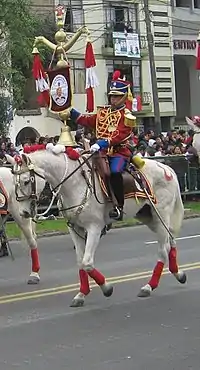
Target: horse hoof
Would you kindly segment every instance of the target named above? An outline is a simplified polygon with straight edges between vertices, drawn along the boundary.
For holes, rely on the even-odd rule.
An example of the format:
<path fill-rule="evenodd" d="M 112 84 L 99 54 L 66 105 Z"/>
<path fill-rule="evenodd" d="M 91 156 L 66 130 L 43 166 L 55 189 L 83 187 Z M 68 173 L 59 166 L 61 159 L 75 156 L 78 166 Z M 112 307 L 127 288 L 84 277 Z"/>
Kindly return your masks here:
<path fill-rule="evenodd" d="M 39 284 L 40 280 L 38 277 L 30 277 L 27 283 L 29 285 L 35 285 Z"/>
<path fill-rule="evenodd" d="M 150 297 L 152 290 L 152 289 L 149 285 L 146 287 L 141 288 L 141 289 L 137 296 L 141 298 L 143 298 Z"/>
<path fill-rule="evenodd" d="M 185 284 L 187 280 L 187 276 L 185 272 L 183 272 L 183 273 L 178 280 L 181 284 Z"/>
<path fill-rule="evenodd" d="M 103 293 L 105 297 L 109 297 L 113 294 L 113 290 L 114 290 L 113 286 L 109 284 L 106 284 L 101 287 Z"/>
<path fill-rule="evenodd" d="M 34 285 L 39 284 L 40 280 L 40 278 L 39 274 L 35 272 L 31 272 L 31 273 L 28 280 L 27 284 L 32 285 Z"/>
<path fill-rule="evenodd" d="M 71 303 L 70 307 L 76 308 L 77 307 L 83 307 L 84 305 L 84 300 L 82 299 L 73 299 L 72 303 Z"/>

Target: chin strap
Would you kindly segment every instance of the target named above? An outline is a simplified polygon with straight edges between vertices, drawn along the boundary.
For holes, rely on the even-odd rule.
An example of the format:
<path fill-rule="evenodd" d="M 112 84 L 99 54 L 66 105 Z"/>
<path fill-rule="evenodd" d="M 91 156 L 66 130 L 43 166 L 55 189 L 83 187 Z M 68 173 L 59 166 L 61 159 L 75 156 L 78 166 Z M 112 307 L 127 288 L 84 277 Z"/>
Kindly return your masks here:
<path fill-rule="evenodd" d="M 117 108 L 125 104 L 126 101 L 128 96 L 128 93 L 125 93 L 122 97 L 117 103 L 117 105 L 112 106 L 115 108 Z"/>

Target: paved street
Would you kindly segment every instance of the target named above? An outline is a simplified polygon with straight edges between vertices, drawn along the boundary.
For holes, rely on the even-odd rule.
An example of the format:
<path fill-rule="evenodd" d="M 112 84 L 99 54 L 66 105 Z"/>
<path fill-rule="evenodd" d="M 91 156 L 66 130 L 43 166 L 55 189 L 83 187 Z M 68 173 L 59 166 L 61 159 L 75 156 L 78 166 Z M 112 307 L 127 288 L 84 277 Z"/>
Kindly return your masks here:
<path fill-rule="evenodd" d="M 68 307 L 77 289 L 77 276 L 73 246 L 69 237 L 62 237 L 39 239 L 39 244 L 41 259 L 41 282 L 39 286 L 26 286 L 29 270 L 28 251 L 20 242 L 11 243 L 16 259 L 13 263 L 10 259 L 0 259 L 0 370 L 10 370 L 14 369 L 27 370 L 153 370 L 199 370 L 200 348 L 200 233 L 200 219 L 185 220 L 178 245 L 179 249 L 179 261 L 187 273 L 188 282 L 184 287 L 167 273 L 163 276 L 159 289 L 148 299 L 137 299 L 137 294 L 141 286 L 147 281 L 156 259 L 155 255 L 157 247 L 154 235 L 144 226 L 110 231 L 101 242 L 97 255 L 97 266 L 114 284 L 114 295 L 108 299 L 104 298 L 99 288 L 94 288 L 87 299 L 85 307 L 76 309 Z"/>

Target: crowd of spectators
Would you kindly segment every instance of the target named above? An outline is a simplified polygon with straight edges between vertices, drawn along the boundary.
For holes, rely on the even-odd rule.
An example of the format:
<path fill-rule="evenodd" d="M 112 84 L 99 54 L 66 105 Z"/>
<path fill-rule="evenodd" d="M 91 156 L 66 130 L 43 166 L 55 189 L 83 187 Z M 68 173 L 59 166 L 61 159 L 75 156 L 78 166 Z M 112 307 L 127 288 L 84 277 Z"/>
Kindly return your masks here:
<path fill-rule="evenodd" d="M 137 152 L 140 156 L 149 157 L 155 156 L 160 157 L 167 155 L 183 155 L 189 153 L 192 145 L 193 133 L 192 129 L 187 132 L 184 130 L 173 130 L 165 134 L 161 134 L 156 136 L 153 130 L 149 130 L 145 132 L 138 135 L 133 133 L 131 140 L 134 147 L 135 152 Z"/>
<path fill-rule="evenodd" d="M 143 157 L 157 157 L 157 159 L 171 166 L 175 171 L 178 177 L 181 191 L 189 190 L 191 191 L 200 190 L 200 174 L 198 158 L 192 145 L 193 135 L 193 130 L 186 131 L 184 130 L 173 130 L 165 134 L 155 135 L 154 131 L 150 130 L 140 133 L 133 130 L 129 143 L 133 153 Z M 60 136 L 50 137 L 48 135 L 37 138 L 28 138 L 16 148 L 9 138 L 0 137 L 0 159 L 6 153 L 12 156 L 19 154 L 23 151 L 23 147 L 27 145 L 42 144 L 52 143 L 57 144 Z M 96 140 L 92 132 L 87 129 L 80 128 L 76 131 L 75 138 L 78 147 L 86 149 L 85 147 L 93 144 Z M 188 167 L 189 169 L 189 176 L 188 173 Z"/>

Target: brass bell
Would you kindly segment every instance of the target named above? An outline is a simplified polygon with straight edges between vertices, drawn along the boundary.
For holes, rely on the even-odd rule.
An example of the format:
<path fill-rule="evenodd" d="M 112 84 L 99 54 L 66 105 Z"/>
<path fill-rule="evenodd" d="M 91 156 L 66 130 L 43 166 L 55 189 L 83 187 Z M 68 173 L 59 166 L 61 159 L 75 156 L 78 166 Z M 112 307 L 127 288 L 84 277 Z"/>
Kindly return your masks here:
<path fill-rule="evenodd" d="M 69 126 L 67 125 L 66 125 L 61 129 L 61 133 L 58 143 L 59 144 L 66 146 L 77 146 L 75 139 L 74 139 Z"/>

